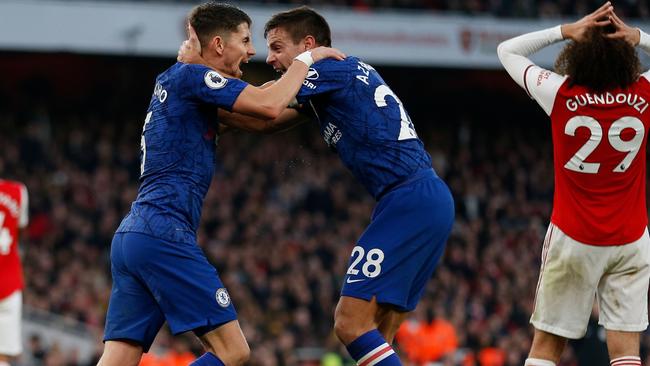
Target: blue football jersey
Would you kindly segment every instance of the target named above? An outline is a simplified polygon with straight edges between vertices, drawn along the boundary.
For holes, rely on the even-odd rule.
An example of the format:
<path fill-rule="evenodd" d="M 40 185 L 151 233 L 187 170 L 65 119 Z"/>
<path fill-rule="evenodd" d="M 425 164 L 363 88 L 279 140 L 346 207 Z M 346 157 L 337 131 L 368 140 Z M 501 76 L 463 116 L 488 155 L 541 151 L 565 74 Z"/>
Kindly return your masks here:
<path fill-rule="evenodd" d="M 347 57 L 343 62 L 330 59 L 322 60 L 312 65 L 297 97 L 298 102 L 311 104 L 319 120 L 321 133 L 327 144 L 336 150 L 343 162 L 372 195 L 377 199 L 390 188 L 422 169 L 431 169 L 431 159 L 417 135 L 409 116 L 400 100 L 388 86 L 374 68 L 355 57 Z"/>
<path fill-rule="evenodd" d="M 226 78 L 205 66 L 177 63 L 157 77 L 154 90 L 145 120 L 141 141 L 141 170 L 140 185 L 137 198 L 132 205 L 130 213 L 121 223 L 118 232 L 137 232 L 176 242 L 195 242 L 203 200 L 211 182 L 216 162 L 215 138 L 218 125 L 217 108 L 231 109 L 238 96 L 248 84 L 240 80 Z"/>

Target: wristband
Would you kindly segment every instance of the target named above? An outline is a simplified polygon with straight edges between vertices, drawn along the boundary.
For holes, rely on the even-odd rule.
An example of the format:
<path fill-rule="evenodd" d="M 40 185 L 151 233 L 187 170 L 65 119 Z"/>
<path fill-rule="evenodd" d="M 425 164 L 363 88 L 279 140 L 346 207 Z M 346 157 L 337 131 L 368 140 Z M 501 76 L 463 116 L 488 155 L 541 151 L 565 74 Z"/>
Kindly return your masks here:
<path fill-rule="evenodd" d="M 305 51 L 294 58 L 294 60 L 296 60 L 300 61 L 304 63 L 309 67 L 314 63 L 314 61 L 311 55 L 311 51 Z"/>

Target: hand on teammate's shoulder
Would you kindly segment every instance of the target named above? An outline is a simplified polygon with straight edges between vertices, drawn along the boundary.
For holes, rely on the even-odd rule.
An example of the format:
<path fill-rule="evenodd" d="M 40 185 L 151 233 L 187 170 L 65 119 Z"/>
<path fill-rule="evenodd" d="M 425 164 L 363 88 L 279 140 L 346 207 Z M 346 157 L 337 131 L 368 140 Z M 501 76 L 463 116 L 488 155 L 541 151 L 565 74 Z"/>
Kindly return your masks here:
<path fill-rule="evenodd" d="M 314 62 L 317 62 L 323 59 L 330 58 L 338 60 L 343 60 L 347 57 L 343 52 L 335 48 L 331 47 L 320 46 L 315 48 L 311 50 L 311 55 Z"/>

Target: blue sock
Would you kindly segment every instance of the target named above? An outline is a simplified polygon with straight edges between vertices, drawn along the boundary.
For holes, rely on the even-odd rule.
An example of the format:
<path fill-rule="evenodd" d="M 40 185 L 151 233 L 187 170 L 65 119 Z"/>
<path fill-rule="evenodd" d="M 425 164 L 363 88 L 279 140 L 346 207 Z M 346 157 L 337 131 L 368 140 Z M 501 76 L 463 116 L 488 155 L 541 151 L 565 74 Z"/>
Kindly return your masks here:
<path fill-rule="evenodd" d="M 373 329 L 357 338 L 346 347 L 352 358 L 356 361 L 358 366 L 400 366 L 402 365 L 399 358 L 390 345 L 385 340 L 381 334 L 377 329 Z"/>
<path fill-rule="evenodd" d="M 225 366 L 225 365 L 217 356 L 210 352 L 206 352 L 206 353 L 188 365 L 189 366 Z"/>

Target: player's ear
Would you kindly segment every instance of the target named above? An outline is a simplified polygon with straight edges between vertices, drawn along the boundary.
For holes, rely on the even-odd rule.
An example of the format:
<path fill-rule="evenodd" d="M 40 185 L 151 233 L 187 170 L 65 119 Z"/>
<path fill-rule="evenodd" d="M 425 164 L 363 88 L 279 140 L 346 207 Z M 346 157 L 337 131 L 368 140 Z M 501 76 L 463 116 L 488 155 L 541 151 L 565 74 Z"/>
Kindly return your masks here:
<path fill-rule="evenodd" d="M 305 50 L 309 50 L 317 47 L 316 41 L 314 37 L 310 35 L 308 35 L 303 39 L 304 47 L 305 45 Z"/>
<path fill-rule="evenodd" d="M 225 47 L 225 41 L 221 36 L 217 35 L 212 38 L 212 39 L 210 43 L 210 48 L 214 50 L 217 54 L 222 55 Z"/>

